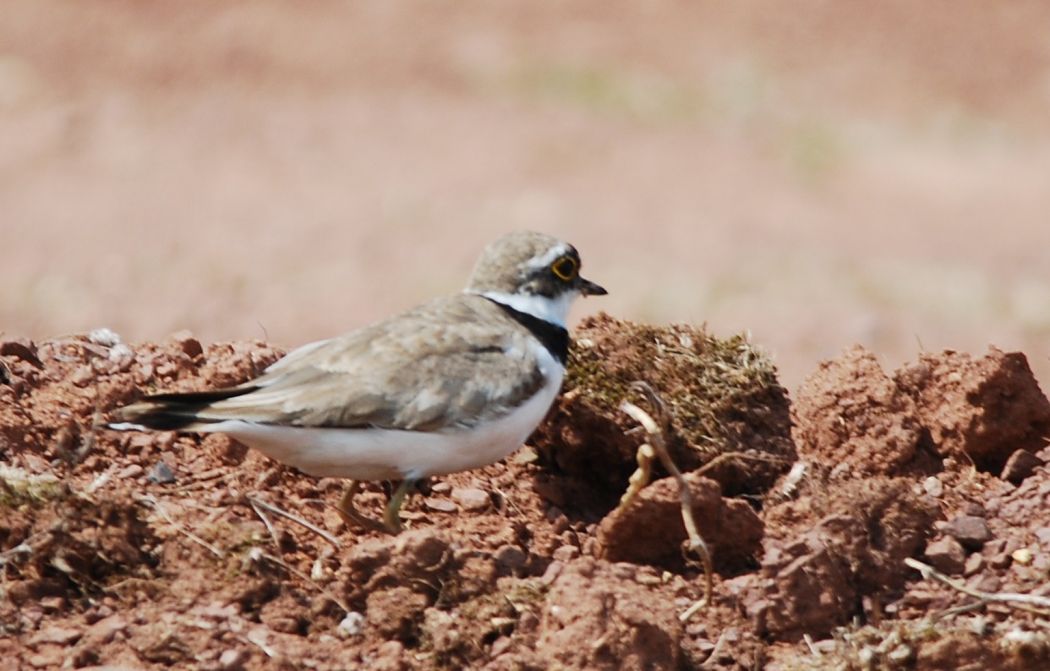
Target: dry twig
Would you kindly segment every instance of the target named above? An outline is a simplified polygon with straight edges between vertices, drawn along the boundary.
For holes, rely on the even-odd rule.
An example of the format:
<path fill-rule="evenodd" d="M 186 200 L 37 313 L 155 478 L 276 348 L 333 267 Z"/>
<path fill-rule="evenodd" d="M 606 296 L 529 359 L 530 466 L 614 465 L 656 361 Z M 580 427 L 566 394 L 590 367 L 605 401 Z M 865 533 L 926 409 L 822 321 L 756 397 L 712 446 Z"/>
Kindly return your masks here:
<path fill-rule="evenodd" d="M 969 587 L 960 581 L 952 578 L 938 571 L 931 566 L 911 558 L 904 559 L 906 565 L 920 572 L 925 579 L 934 579 L 962 593 L 977 599 L 979 604 L 1002 603 L 1017 609 L 1043 616 L 1050 616 L 1050 598 L 1036 595 L 1018 593 L 1002 592 L 998 593 L 986 592 Z"/>
<path fill-rule="evenodd" d="M 620 505 L 625 506 L 648 482 L 651 471 L 649 467 L 654 452 L 664 467 L 675 479 L 678 485 L 682 519 L 687 533 L 688 541 L 687 549 L 700 557 L 706 581 L 704 597 L 679 615 L 680 621 L 685 622 L 711 602 L 713 595 L 713 569 L 709 551 L 698 530 L 693 513 L 693 502 L 688 483 L 671 458 L 666 446 L 664 436 L 670 425 L 670 417 L 665 404 L 652 387 L 643 382 L 635 382 L 631 386 L 645 395 L 659 419 L 659 423 L 647 412 L 629 401 L 624 401 L 619 408 L 644 427 L 649 437 L 649 443 L 642 445 L 638 451 L 639 470 L 631 478 L 631 484 Z"/>
<path fill-rule="evenodd" d="M 208 550 L 218 558 L 222 558 L 225 556 L 222 550 L 204 540 L 185 528 L 171 517 L 158 500 L 153 495 L 135 495 L 134 498 L 139 501 L 146 503 L 153 507 L 171 526 L 191 540 Z"/>
<path fill-rule="evenodd" d="M 288 512 L 262 500 L 249 496 L 247 499 L 250 505 L 260 517 L 264 517 L 260 512 L 259 508 L 283 517 L 302 526 L 318 535 L 338 550 L 341 546 L 340 542 L 333 535 L 294 513 Z M 264 518 L 264 522 L 273 535 L 273 529 Z"/>

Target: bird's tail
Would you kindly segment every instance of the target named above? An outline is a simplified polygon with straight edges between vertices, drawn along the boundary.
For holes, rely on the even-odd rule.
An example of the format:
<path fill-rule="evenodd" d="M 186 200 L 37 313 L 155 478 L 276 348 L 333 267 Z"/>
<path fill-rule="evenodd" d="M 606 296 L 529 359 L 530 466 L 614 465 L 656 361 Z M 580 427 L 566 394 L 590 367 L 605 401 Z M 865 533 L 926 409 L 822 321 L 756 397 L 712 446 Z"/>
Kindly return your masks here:
<path fill-rule="evenodd" d="M 201 412 L 209 408 L 213 403 L 246 394 L 256 389 L 256 387 L 246 386 L 209 391 L 181 393 L 164 393 L 147 396 L 140 401 L 118 409 L 114 412 L 115 421 L 108 424 L 109 428 L 117 430 L 150 430 L 173 431 L 206 431 L 209 424 L 213 424 L 221 420 L 201 416 Z"/>

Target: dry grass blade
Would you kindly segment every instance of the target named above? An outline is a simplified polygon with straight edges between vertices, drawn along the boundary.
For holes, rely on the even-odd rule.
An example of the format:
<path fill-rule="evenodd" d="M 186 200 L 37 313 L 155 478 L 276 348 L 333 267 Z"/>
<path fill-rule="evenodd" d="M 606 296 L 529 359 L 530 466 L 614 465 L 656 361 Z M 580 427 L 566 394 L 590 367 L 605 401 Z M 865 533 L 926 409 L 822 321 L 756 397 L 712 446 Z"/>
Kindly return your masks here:
<path fill-rule="evenodd" d="M 226 555 L 222 550 L 204 540 L 185 528 L 171 517 L 158 500 L 153 495 L 136 495 L 134 499 L 148 504 L 155 509 L 162 518 L 177 531 L 185 536 L 195 543 L 205 548 L 218 558 L 222 558 Z"/>
<path fill-rule="evenodd" d="M 978 599 L 980 604 L 993 603 L 1002 603 L 1017 609 L 1043 616 L 1050 616 L 1050 598 L 1036 595 L 1004 592 L 998 593 L 986 592 L 974 589 L 938 571 L 931 566 L 911 558 L 905 558 L 905 564 L 921 573 L 925 579 L 934 579 L 962 593 Z"/>
<path fill-rule="evenodd" d="M 678 485 L 682 517 L 688 539 L 688 550 L 700 557 L 705 577 L 705 596 L 679 615 L 679 619 L 683 622 L 687 621 L 697 612 L 710 603 L 713 597 L 713 569 L 709 550 L 699 533 L 693 513 L 693 503 L 688 484 L 667 450 L 664 436 L 670 421 L 665 404 L 655 391 L 649 385 L 642 382 L 635 382 L 631 387 L 645 394 L 660 421 L 638 406 L 628 401 L 623 401 L 619 408 L 642 426 L 649 436 L 649 443 L 639 448 L 639 469 L 644 475 L 640 478 L 632 478 L 631 486 L 624 498 L 631 497 L 647 483 L 649 473 L 646 462 L 650 460 L 643 452 L 646 448 L 655 452 L 666 470 L 674 477 Z"/>
<path fill-rule="evenodd" d="M 341 546 L 340 542 L 331 534 L 303 518 L 292 513 L 279 508 L 260 499 L 252 497 L 248 497 L 248 502 L 255 511 L 266 522 L 265 518 L 260 512 L 260 508 L 274 514 L 278 515 L 298 524 L 318 535 L 338 550 Z M 267 525 L 273 535 L 273 531 L 267 523 Z"/>

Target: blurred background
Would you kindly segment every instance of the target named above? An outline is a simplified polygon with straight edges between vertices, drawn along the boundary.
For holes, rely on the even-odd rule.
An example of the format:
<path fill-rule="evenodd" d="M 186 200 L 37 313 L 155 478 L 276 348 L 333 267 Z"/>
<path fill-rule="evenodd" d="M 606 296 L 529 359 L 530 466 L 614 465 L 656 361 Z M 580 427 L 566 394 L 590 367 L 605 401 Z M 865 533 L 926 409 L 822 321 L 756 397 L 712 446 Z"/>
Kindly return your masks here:
<path fill-rule="evenodd" d="M 792 388 L 823 359 L 856 342 L 870 346 L 892 368 L 926 348 L 983 352 L 988 344 L 1025 351 L 1046 388 L 1050 380 L 1050 5 L 1039 0 L 991 3 L 945 0 L 844 3 L 832 0 L 700 2 L 598 0 L 564 3 L 439 0 L 427 2 L 46 0 L 5 0 L 0 30 L 0 328 L 7 336 L 41 338 L 108 326 L 134 342 L 189 328 L 204 341 L 261 337 L 286 347 L 342 332 L 462 286 L 482 246 L 501 233 L 522 227 L 550 232 L 577 244 L 588 275 L 611 290 L 607 298 L 579 302 L 575 317 L 602 309 L 633 320 L 706 322 L 719 335 L 746 330 L 774 356 Z"/>

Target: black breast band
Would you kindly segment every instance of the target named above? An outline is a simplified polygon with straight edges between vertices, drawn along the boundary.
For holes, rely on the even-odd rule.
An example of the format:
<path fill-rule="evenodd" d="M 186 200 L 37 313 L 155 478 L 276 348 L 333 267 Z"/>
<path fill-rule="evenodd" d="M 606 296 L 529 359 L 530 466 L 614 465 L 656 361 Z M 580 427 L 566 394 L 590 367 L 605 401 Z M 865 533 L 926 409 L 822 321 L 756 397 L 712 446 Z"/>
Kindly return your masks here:
<path fill-rule="evenodd" d="M 543 345 L 557 361 L 563 365 L 566 363 L 569 346 L 569 337 L 568 332 L 565 328 L 534 316 L 528 313 L 520 311 L 498 301 L 490 299 L 516 321 L 529 330 Z"/>

